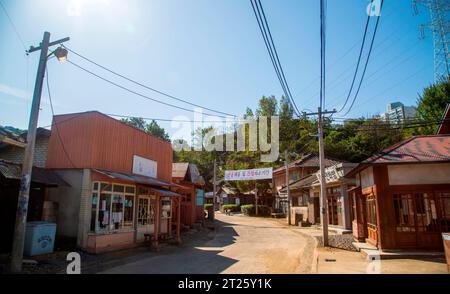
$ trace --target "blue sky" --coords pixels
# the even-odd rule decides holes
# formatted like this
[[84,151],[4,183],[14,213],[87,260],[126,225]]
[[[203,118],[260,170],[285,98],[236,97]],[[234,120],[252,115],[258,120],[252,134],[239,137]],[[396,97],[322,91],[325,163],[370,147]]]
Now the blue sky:
[[[0,0],[6,8],[26,46],[39,44],[44,31],[50,31],[52,40],[70,36],[68,47],[110,68],[155,88],[204,106],[235,114],[243,114],[247,106],[254,109],[261,95],[274,95],[281,98],[282,92],[264,45],[249,0],[163,0],[159,1],[79,0]],[[428,12],[422,8],[418,16],[413,16],[410,0],[385,0],[380,26],[364,83],[349,117],[376,114],[384,111],[388,102],[400,101],[407,105],[415,104],[419,93],[433,81],[433,45],[430,31],[424,40],[419,40],[419,25],[428,21]],[[319,71],[319,0],[262,0],[282,64],[294,98],[300,109],[316,109],[318,105]],[[69,64],[52,59],[48,64],[53,101],[56,114],[94,110],[108,113],[170,119],[181,115],[192,119],[192,114],[149,101],[114,87],[83,72]],[[339,107],[345,99],[352,77],[366,18],[367,0],[328,0],[327,17],[327,93],[326,108]],[[23,46],[3,11],[0,8],[0,124],[27,128],[39,52],[25,56]],[[73,61],[117,82],[152,97],[188,108],[192,107],[137,87],[96,68],[72,54],[68,57]],[[39,119],[39,126],[51,125],[51,113],[45,89]],[[175,131],[168,122],[159,122],[171,135]]]

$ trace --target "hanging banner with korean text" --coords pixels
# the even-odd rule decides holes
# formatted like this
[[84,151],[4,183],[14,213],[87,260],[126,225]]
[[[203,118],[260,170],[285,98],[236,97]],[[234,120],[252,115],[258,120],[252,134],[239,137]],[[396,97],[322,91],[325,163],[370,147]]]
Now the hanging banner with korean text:
[[268,179],[272,179],[273,168],[271,167],[269,168],[263,168],[244,170],[226,170],[225,173],[225,181],[236,181],[255,180]]

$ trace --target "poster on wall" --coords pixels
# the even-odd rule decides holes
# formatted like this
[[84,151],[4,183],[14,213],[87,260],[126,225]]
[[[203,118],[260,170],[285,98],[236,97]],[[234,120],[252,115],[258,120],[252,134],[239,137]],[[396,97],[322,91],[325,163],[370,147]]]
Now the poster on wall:
[[157,162],[152,160],[135,155],[133,157],[133,171],[132,169],[133,174],[136,174],[149,177],[156,178],[157,176]]
[[251,180],[272,179],[272,174],[273,170],[271,166],[270,168],[260,168],[256,169],[240,170],[226,170],[225,173],[225,180],[228,181],[236,181]]
[[204,190],[200,189],[196,189],[196,205],[199,206],[203,206],[204,204],[204,197],[205,195]]

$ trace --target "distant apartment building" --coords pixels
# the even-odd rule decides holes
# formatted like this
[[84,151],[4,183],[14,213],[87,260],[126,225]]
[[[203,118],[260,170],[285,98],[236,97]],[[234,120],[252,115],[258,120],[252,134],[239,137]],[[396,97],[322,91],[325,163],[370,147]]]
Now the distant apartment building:
[[387,106],[387,110],[383,115],[382,113],[381,118],[385,121],[387,121],[393,123],[401,123],[406,120],[414,118],[416,113],[416,108],[412,106],[405,106],[403,103],[399,102],[392,102],[394,103],[389,103]]

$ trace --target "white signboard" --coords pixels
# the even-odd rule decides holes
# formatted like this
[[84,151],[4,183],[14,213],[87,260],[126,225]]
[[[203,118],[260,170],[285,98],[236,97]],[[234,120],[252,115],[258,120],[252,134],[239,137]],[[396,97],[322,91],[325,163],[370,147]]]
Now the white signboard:
[[133,173],[136,174],[144,176],[156,178],[157,176],[157,162],[152,160],[148,159],[135,155],[133,157]]
[[[344,172],[343,169],[337,169],[337,166],[335,165],[330,167],[325,168],[325,177],[326,183],[335,182],[337,181],[344,176]],[[320,172],[319,170],[316,174],[317,177],[320,182]]]
[[225,180],[228,181],[232,181],[253,180],[268,179],[272,179],[272,174],[273,170],[271,166],[270,168],[248,169],[250,170],[226,170],[225,173]]

